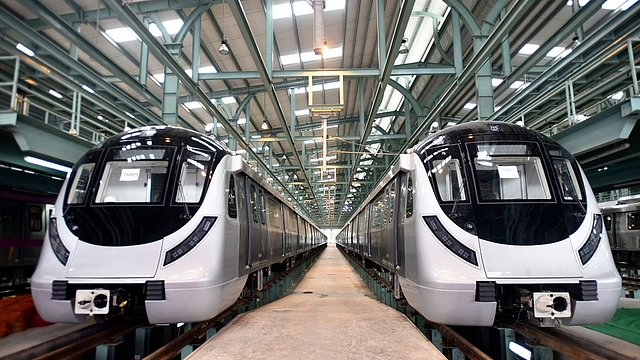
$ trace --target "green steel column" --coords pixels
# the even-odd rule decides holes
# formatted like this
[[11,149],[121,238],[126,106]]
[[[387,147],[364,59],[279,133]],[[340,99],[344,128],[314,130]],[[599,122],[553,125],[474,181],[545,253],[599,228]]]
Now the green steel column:
[[[163,85],[162,120],[168,125],[177,126],[178,110],[179,81],[176,74],[167,66],[165,66],[165,77]],[[175,59],[179,58],[182,46],[182,43],[170,43],[165,45],[166,47]]]
[[199,80],[200,57],[201,31],[201,18],[202,17],[198,16],[196,21],[193,22],[193,26],[192,35],[193,38],[192,43],[192,77],[193,81],[197,84]]
[[380,78],[383,73],[383,69],[386,62],[386,43],[385,39],[386,37],[384,25],[385,25],[384,18],[384,8],[385,0],[377,0],[377,10],[376,15],[377,29],[378,51],[378,66],[380,70]]
[[462,50],[461,44],[460,21],[458,12],[454,8],[451,13],[452,15],[453,40],[454,64],[456,71],[456,76],[460,75],[463,69]]
[[359,115],[360,131],[359,135],[362,137],[365,131],[365,118],[364,120],[365,112],[364,93],[363,84],[363,80],[361,77],[358,82],[359,104]]
[[[247,142],[251,147],[251,141],[249,128],[251,123],[251,120],[250,107],[248,103],[245,107],[245,113],[246,121],[244,125],[245,126],[244,130],[244,136],[245,142]],[[245,152],[245,158],[248,162],[250,158],[249,155],[249,151]]]
[[266,0],[266,44],[265,65],[268,78],[271,79],[273,78],[273,64],[272,66],[273,58],[273,15],[272,17],[273,9],[273,0]]
[[[505,77],[508,77],[512,71],[512,67],[510,51],[510,44],[508,35],[505,35],[502,42],[501,46],[502,50],[503,72]],[[504,9],[500,13],[502,21],[506,16],[508,10]]]
[[290,95],[290,132],[293,139],[295,139],[295,125],[296,121],[295,108],[295,90],[291,88]]
[[[141,84],[146,85],[147,83],[148,64],[149,54],[149,49],[147,44],[142,40],[141,45],[139,65],[140,67],[138,76],[138,80]],[[148,28],[149,22],[148,18],[144,17],[143,20],[144,25]]]

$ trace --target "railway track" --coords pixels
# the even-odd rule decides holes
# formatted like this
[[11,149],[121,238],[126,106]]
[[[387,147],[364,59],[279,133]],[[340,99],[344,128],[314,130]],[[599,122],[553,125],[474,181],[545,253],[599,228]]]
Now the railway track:
[[623,276],[622,279],[622,285],[624,288],[631,289],[640,289],[640,278],[631,277],[627,277]]
[[[311,251],[288,268],[267,278],[260,288],[254,287],[225,311],[213,318],[203,322],[188,324],[177,332],[184,332],[166,343],[147,355],[149,351],[138,350],[138,340],[136,335],[136,359],[146,355],[145,359],[171,359],[187,345],[197,345],[205,341],[207,332],[213,328],[219,329],[224,326],[239,313],[265,304],[278,298],[304,270],[308,268],[318,256],[319,251]],[[2,360],[14,360],[33,359],[44,360],[73,359],[91,351],[104,344],[112,345],[127,341],[126,337],[140,328],[152,329],[159,328],[141,320],[126,320],[121,317],[116,317],[103,322],[87,326],[79,330],[69,333],[2,357]],[[146,343],[141,345],[143,349],[150,345]]]
[[[499,329],[510,328],[526,340],[525,342],[532,347],[540,346],[548,348],[568,358],[577,360],[586,359],[618,359],[623,360],[640,359],[640,347],[614,338],[607,343],[620,343],[629,344],[629,346],[604,346],[580,335],[569,327],[549,328],[541,328],[525,322],[520,322],[513,324],[497,323],[494,328]],[[440,332],[448,344],[457,348],[469,359],[490,359],[495,358],[487,354],[493,349],[482,349],[448,326],[430,322],[423,317],[413,309],[409,312],[412,317],[419,316],[423,318],[415,323],[422,323],[421,330],[429,337],[428,330],[434,329]],[[366,283],[376,282],[387,292],[393,292],[392,283],[375,269],[365,267],[361,262],[347,254],[354,266],[360,266],[363,271],[370,279],[364,279]],[[623,283],[628,280],[628,283],[640,285],[640,278],[623,278]],[[409,305],[404,303],[402,307]]]

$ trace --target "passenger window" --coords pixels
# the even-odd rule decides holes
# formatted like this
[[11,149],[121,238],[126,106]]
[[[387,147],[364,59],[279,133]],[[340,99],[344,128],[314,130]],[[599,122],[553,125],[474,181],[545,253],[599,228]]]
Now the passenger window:
[[30,206],[29,209],[29,227],[30,231],[34,232],[38,232],[42,231],[43,227],[43,223],[42,218],[43,211],[41,206]]
[[634,213],[629,213],[627,216],[627,226],[629,230],[639,230],[640,228],[640,212],[632,212]]
[[235,180],[235,176],[231,174],[230,178],[228,192],[228,213],[230,218],[237,218],[237,204],[236,197]]
[[262,225],[266,224],[266,217],[265,210],[266,212],[265,205],[264,194],[262,189],[259,190],[260,208],[260,220]]
[[406,218],[408,218],[412,217],[413,213],[414,204],[413,203],[413,188],[412,177],[410,173],[408,173],[407,184],[407,193],[406,214]]
[[604,224],[606,229],[606,231],[611,231],[612,225],[612,216],[610,215],[605,215],[603,216],[604,220]]
[[280,210],[280,206],[278,202],[277,202],[271,198],[268,198],[269,210],[270,226],[276,227],[277,228],[281,228]]
[[258,221],[258,212],[256,194],[256,188],[254,184],[251,184],[250,189],[250,195],[251,199],[250,199],[252,210],[252,215],[253,221],[257,223]]

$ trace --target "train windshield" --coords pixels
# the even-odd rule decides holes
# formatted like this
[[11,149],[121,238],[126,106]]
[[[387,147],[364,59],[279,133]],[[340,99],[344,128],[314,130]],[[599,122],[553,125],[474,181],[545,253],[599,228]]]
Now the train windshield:
[[540,156],[535,144],[523,143],[516,143],[510,144],[485,142],[468,144],[473,156],[473,169],[475,169],[477,190],[479,200],[484,201],[529,200],[548,200],[552,197]]
[[111,158],[106,163],[99,184],[95,203],[162,203],[164,199],[165,187],[170,156],[173,152],[173,148],[150,147],[132,147],[128,146],[111,152]]

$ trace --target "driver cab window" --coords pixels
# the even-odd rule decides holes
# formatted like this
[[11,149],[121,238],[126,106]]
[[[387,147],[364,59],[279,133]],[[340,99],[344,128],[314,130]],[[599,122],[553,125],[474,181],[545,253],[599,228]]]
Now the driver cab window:
[[207,182],[208,170],[209,169],[212,157],[211,155],[188,145],[183,154],[183,159],[185,159],[180,168],[178,187],[175,201],[181,203],[199,203]]
[[450,201],[465,200],[466,196],[464,191],[460,165],[460,161],[457,159],[453,159],[449,158],[442,160],[435,160],[432,162],[433,166],[432,172],[434,175],[435,180],[437,184],[439,194],[442,201]]
[[458,150],[456,146],[436,149],[425,158],[425,166],[428,161],[427,169],[441,201],[445,202],[467,200],[467,193],[465,189],[465,182]]

